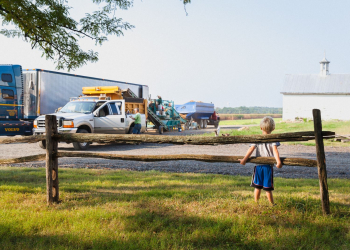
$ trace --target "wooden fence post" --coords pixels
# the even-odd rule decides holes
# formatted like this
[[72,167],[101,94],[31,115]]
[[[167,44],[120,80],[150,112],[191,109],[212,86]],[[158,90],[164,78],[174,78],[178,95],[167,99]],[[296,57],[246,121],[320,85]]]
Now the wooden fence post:
[[324,214],[330,214],[330,209],[329,198],[328,189],[327,178],[326,163],[322,133],[322,129],[321,114],[320,110],[316,109],[313,109],[314,130],[315,134],[316,152],[317,156],[318,178],[319,176],[320,192],[321,196],[322,208]]
[[47,198],[47,204],[51,204],[59,201],[58,168],[58,162],[57,153],[58,143],[53,137],[53,135],[57,134],[57,121],[55,115],[45,115],[46,149],[46,176]]

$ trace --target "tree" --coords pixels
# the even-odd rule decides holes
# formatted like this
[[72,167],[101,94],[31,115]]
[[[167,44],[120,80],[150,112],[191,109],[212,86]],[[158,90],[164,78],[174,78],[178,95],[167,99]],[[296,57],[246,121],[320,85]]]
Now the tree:
[[[57,69],[68,69],[68,71],[78,68],[85,64],[89,61],[94,62],[98,61],[98,53],[92,50],[84,51],[79,45],[79,38],[88,38],[94,40],[96,45],[101,45],[106,41],[108,35],[122,36],[124,31],[134,28],[134,26],[122,20],[121,18],[111,17],[111,13],[117,8],[125,10],[131,8],[134,0],[91,0],[97,4],[105,3],[102,10],[87,14],[78,21],[69,16],[69,8],[67,0],[0,0],[0,15],[3,25],[13,25],[15,29],[2,29],[0,33],[8,37],[22,37],[31,44],[32,49],[36,48],[42,51],[42,55],[49,59],[54,60]],[[190,3],[190,0],[183,0],[184,4]]]

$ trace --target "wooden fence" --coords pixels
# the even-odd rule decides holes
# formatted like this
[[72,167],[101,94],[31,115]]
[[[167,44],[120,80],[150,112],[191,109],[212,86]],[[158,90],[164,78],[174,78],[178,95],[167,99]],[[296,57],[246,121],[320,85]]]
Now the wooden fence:
[[[46,171],[47,203],[59,202],[59,199],[58,157],[75,157],[98,158],[140,161],[158,161],[181,160],[194,160],[208,162],[221,162],[238,163],[242,156],[191,155],[187,154],[173,155],[128,155],[82,152],[74,152],[58,151],[58,142],[79,142],[112,143],[128,143],[132,144],[145,143],[162,143],[181,144],[204,145],[271,142],[302,141],[315,140],[317,160],[298,158],[281,158],[282,165],[317,167],[319,179],[322,208],[324,214],[329,214],[330,210],[327,179],[327,175],[323,139],[326,138],[334,138],[335,133],[328,131],[322,131],[321,114],[319,110],[313,110],[314,124],[314,131],[277,134],[241,136],[216,137],[176,136],[131,135],[77,134],[57,134],[57,127],[56,116],[52,115],[47,115],[45,119],[46,134],[38,136],[30,136],[18,138],[10,138],[0,139],[0,144],[15,143],[34,143],[42,140],[46,140],[46,154],[37,155],[11,159],[0,160],[0,164],[6,164],[42,160],[46,160]],[[247,162],[262,164],[271,164],[276,163],[274,157],[251,157]]]

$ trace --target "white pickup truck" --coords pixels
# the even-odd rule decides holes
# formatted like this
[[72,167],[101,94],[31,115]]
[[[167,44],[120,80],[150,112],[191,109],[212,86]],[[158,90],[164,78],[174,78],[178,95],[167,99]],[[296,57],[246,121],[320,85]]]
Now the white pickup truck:
[[[124,134],[131,133],[134,126],[134,120],[130,116],[134,118],[135,114],[127,114],[125,108],[125,100],[98,100],[87,97],[83,97],[72,100],[56,113],[57,121],[58,133],[92,133],[115,134]],[[40,116],[34,120],[34,127],[33,131],[34,135],[45,134],[45,116]],[[85,143],[73,142],[74,148],[78,150],[84,150],[89,147],[89,143]],[[141,114],[141,133],[145,132],[146,128],[146,118],[144,114]],[[46,142],[44,141],[38,143],[41,148],[46,148]]]

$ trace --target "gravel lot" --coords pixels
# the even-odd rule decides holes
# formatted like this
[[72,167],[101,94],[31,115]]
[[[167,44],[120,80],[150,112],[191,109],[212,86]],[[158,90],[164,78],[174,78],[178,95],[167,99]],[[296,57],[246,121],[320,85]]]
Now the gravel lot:
[[[144,162],[113,160],[86,158],[59,158],[59,167],[76,168],[93,168],[116,169],[123,169],[141,171],[154,170],[172,172],[180,172],[211,173],[233,175],[251,175],[253,170],[254,164],[247,164],[244,167],[239,164],[219,163],[209,163],[193,161]],[[158,144],[122,145],[110,144],[112,145],[106,145],[92,144],[88,150],[90,152],[98,152],[133,155],[179,154],[200,154],[223,155],[244,155],[249,147],[249,144],[222,145],[212,146],[182,145]],[[350,179],[350,147],[326,147],[327,170],[329,178],[345,178]],[[37,144],[0,144],[0,159],[13,158],[45,153]],[[281,169],[274,168],[274,175],[277,177],[292,178],[318,178],[317,168],[290,166],[285,166]],[[316,159],[315,147],[299,145],[280,145],[279,150],[281,157],[291,157]],[[44,162],[30,162],[32,163],[14,164],[10,166],[44,167]],[[73,150],[72,144],[60,143],[59,150]],[[212,132],[213,128],[202,131],[188,131],[189,134],[208,132]],[[181,133],[173,132],[166,135],[174,134],[178,135]],[[156,132],[150,131],[151,134]]]

